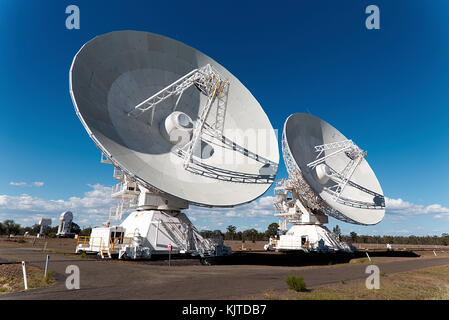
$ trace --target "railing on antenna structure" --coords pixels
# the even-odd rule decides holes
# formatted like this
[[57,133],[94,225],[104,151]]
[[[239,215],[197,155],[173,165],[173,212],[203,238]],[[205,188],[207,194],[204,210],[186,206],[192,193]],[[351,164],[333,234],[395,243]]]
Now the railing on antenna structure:
[[76,252],[83,251],[98,252],[104,259],[104,254],[106,253],[110,256],[115,253],[115,250],[118,250],[125,246],[132,246],[133,238],[133,234],[129,234],[128,236],[124,237],[120,237],[110,238],[109,243],[106,242],[103,237],[98,237],[82,236],[78,237],[76,247]]
[[121,220],[124,213],[136,207],[136,203],[130,199],[122,199],[117,205],[110,208],[109,213],[109,219],[112,220]]
[[101,163],[112,164],[112,161],[107,157],[109,156],[105,155],[102,151],[101,156]]
[[129,237],[121,237],[111,238],[110,241],[110,252],[113,254],[116,248],[121,249],[122,246],[132,245],[133,237]]
[[115,180],[117,180],[122,181],[124,177],[124,175],[123,171],[120,167],[114,166],[114,171],[113,176]]
[[89,243],[90,237],[91,236],[78,236],[76,246],[76,252],[77,252],[81,249],[85,249],[89,247],[90,247],[90,241]]

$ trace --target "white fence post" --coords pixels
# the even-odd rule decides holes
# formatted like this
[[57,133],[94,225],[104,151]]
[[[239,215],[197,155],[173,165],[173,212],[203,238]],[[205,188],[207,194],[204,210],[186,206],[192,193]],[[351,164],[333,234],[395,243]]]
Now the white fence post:
[[366,253],[367,258],[368,256],[369,261],[371,261],[371,259],[367,251]]
[[48,271],[49,262],[50,258],[50,255],[47,255],[46,260],[45,268],[44,279],[46,278]]
[[25,261],[22,261],[22,265],[23,273],[24,284],[25,290],[28,290],[27,279],[26,270]]

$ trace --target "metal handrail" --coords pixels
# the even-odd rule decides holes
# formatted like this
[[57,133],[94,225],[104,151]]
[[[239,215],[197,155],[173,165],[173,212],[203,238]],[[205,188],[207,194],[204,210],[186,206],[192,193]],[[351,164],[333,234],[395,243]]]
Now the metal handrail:
[[[107,246],[103,237],[79,236],[77,240],[77,246],[76,244],[77,249],[87,249],[94,252],[97,251],[103,257],[104,252],[107,251],[108,255],[113,253],[115,249],[120,246],[127,245],[131,245],[133,240],[133,234],[129,234],[128,236],[124,237],[120,237],[110,238],[109,244]],[[96,241],[97,238],[100,241]]]

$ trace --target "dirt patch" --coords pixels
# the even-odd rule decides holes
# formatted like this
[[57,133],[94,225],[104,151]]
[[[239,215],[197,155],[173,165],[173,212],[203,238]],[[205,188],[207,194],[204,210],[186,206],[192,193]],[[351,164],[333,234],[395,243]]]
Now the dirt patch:
[[264,249],[264,245],[268,243],[268,241],[254,241],[256,242],[248,241],[243,242],[238,240],[231,241],[233,240],[226,240],[223,245],[231,247],[233,252],[242,251],[263,251]]
[[21,237],[9,238],[5,237],[0,237],[0,246],[5,247],[33,248],[35,250],[42,250],[42,252],[45,248],[47,252],[62,253],[70,254],[75,252],[77,240],[76,239],[62,238],[37,238],[32,236],[28,237]]
[[[10,293],[24,290],[24,284],[22,266],[21,264],[2,264],[0,267],[0,294]],[[28,289],[32,289],[44,287],[52,285],[56,282],[51,278],[51,273],[45,278],[43,277],[44,271],[38,268],[31,266],[26,266]]]

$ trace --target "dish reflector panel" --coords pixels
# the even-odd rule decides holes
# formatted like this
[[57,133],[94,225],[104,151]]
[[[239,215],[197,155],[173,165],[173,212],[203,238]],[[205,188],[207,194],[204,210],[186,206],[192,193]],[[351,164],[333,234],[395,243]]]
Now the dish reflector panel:
[[[75,57],[70,72],[70,90],[77,114],[90,136],[101,150],[111,161],[140,183],[197,205],[226,207],[250,202],[264,193],[271,185],[277,172],[279,157],[276,135],[267,116],[251,93],[226,69],[203,53],[180,42],[160,35],[136,31],[118,31],[99,36],[85,44]],[[194,140],[198,143],[188,143]]]

